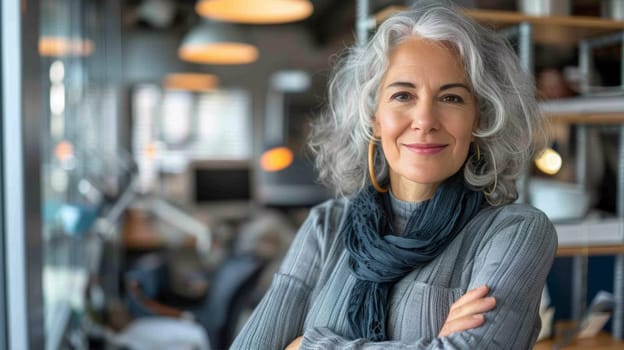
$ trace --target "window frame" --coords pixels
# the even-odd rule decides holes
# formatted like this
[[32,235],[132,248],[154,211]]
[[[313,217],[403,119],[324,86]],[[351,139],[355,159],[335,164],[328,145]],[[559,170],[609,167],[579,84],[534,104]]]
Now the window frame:
[[3,305],[0,328],[5,332],[1,346],[10,349],[44,349],[42,280],[40,161],[41,117],[41,75],[40,60],[37,49],[39,33],[39,6],[37,2],[28,2],[27,6],[21,0],[3,0],[0,5],[1,85],[0,89],[2,138],[1,153],[1,191],[2,231],[0,263],[0,288]]

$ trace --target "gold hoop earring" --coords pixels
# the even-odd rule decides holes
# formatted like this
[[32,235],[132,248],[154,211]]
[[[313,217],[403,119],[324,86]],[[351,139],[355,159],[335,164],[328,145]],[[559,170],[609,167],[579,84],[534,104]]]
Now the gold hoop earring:
[[375,139],[371,139],[369,143],[368,154],[368,167],[370,179],[373,186],[378,192],[383,193],[387,192],[389,190],[386,188],[382,188],[378,182],[375,175],[374,166],[374,153]]
[[479,143],[474,142],[475,151],[477,159],[477,161],[480,161],[481,159],[481,155],[480,148],[478,144]]

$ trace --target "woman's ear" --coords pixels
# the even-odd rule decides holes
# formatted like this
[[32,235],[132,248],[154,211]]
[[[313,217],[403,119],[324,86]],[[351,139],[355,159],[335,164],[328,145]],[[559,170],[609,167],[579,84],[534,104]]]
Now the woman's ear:
[[473,124],[472,132],[472,136],[471,141],[474,141],[475,139],[475,133],[478,129],[480,120],[480,115],[477,114],[477,115]]
[[373,116],[372,119],[372,132],[374,137],[376,138],[380,138],[380,134],[379,130],[380,130],[378,119],[377,120],[376,116]]

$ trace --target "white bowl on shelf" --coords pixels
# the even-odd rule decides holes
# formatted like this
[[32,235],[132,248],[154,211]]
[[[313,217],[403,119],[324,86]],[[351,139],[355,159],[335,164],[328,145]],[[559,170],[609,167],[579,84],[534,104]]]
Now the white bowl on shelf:
[[588,213],[590,202],[590,197],[589,193],[577,184],[559,181],[537,178],[531,178],[529,182],[529,203],[541,210],[553,221],[563,221],[583,218]]

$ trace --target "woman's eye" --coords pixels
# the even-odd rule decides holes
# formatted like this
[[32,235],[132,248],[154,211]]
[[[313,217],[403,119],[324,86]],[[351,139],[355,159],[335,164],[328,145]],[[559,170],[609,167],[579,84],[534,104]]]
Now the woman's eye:
[[409,93],[405,92],[400,92],[393,94],[391,97],[392,100],[395,100],[400,102],[407,101],[411,98],[411,95]]
[[463,103],[464,101],[465,100],[461,97],[457,95],[444,95],[443,97],[442,95],[441,101],[445,102],[456,103]]

